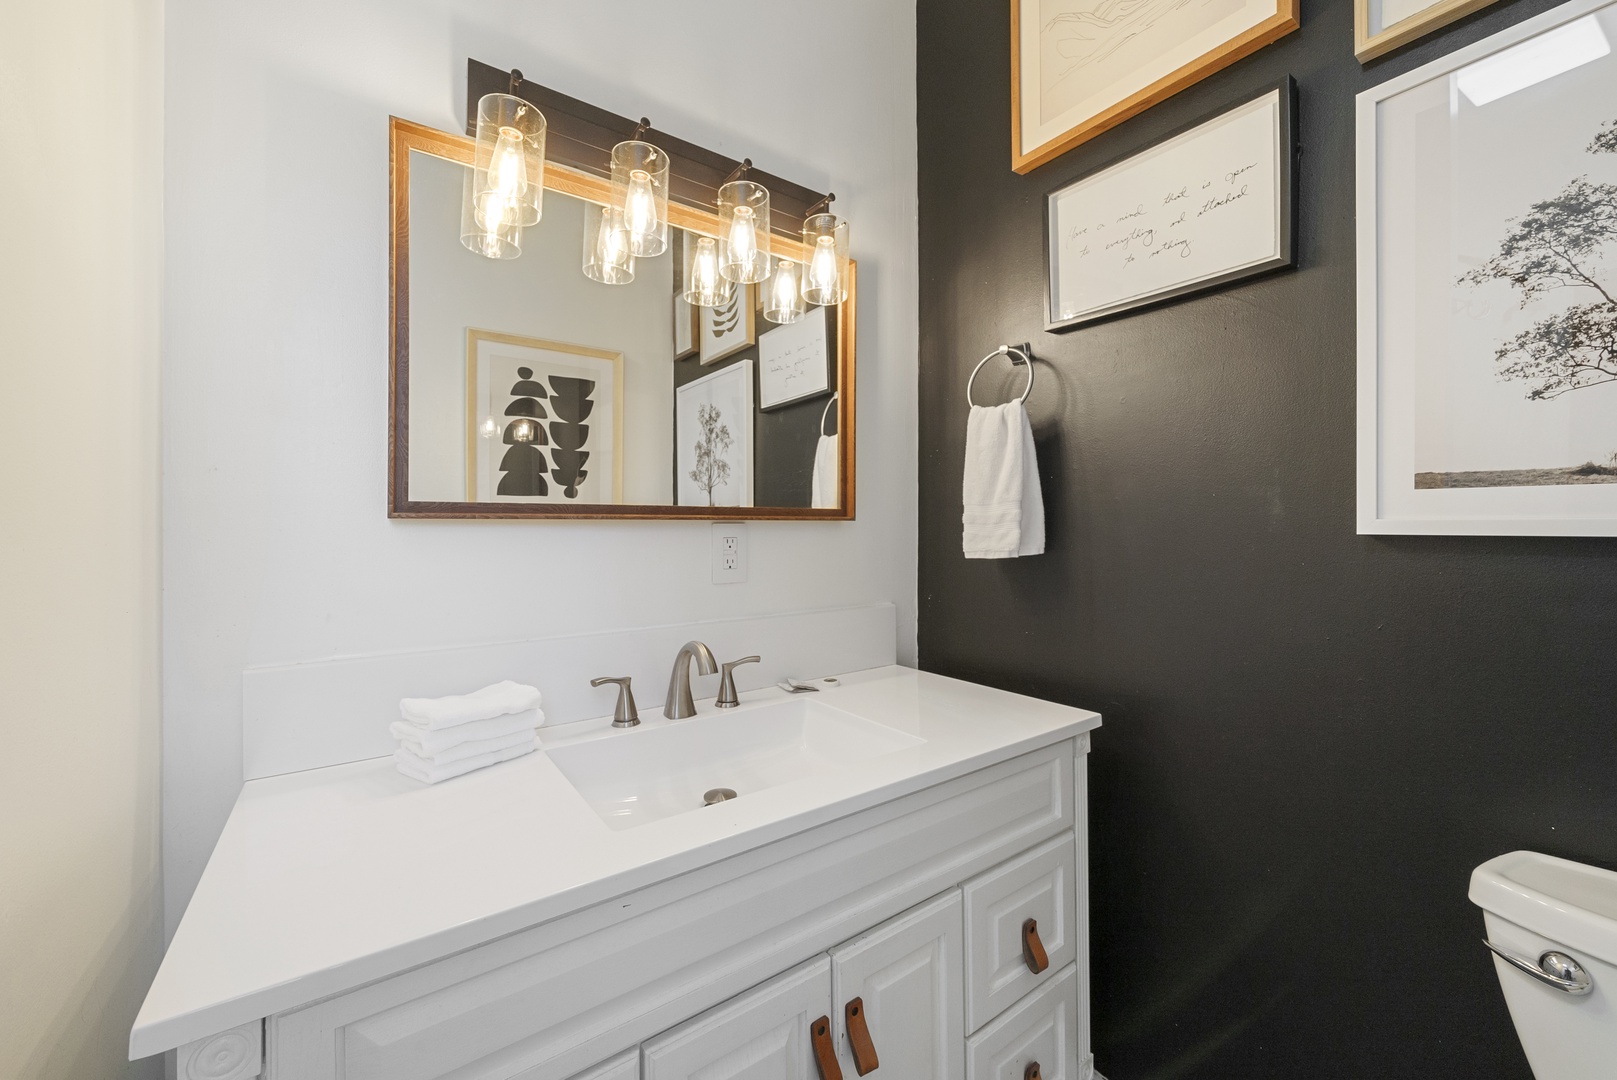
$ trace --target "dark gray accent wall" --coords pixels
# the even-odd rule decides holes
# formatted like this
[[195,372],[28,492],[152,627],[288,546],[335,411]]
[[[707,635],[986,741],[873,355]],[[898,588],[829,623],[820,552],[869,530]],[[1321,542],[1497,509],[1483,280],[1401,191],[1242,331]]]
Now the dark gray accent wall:
[[[1530,1078],[1483,945],[1483,917],[1465,898],[1470,869],[1493,855],[1523,847],[1617,868],[1617,540],[1355,536],[1354,93],[1554,5],[1538,0],[1501,4],[1364,70],[1353,58],[1351,0],[1304,1],[1302,30],[1023,178],[1009,169],[1009,5],[1002,0],[920,0],[917,11],[921,303],[919,637],[921,667],[1103,712],[1091,759],[1093,1018],[1097,1064],[1110,1080]],[[1043,333],[1041,207],[1046,191],[1288,73],[1300,85],[1300,269],[1059,336]],[[1049,552],[1003,563],[962,559],[959,546],[966,374],[987,350],[1031,339],[1040,379],[1030,402],[1049,519]],[[1021,383],[1004,365],[977,385],[1002,399]]]

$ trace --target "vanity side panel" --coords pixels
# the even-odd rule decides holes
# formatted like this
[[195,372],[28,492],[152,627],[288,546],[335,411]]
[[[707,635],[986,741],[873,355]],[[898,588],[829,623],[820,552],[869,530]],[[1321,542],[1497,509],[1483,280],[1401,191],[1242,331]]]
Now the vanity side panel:
[[299,1063],[292,1075],[307,1080],[561,1080],[936,894],[1013,853],[1066,831],[1073,824],[1073,743],[1068,741],[929,789],[356,991],[278,1017],[270,1032],[284,1061]]

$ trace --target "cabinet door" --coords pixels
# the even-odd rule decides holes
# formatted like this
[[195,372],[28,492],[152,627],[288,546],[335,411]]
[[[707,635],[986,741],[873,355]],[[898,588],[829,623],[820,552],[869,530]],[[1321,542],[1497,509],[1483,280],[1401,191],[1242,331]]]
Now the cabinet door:
[[576,1076],[571,1080],[639,1080],[640,1072],[639,1049],[632,1049]]
[[872,1075],[897,1080],[964,1080],[962,903],[958,889],[950,892],[898,916],[832,951],[832,979],[838,1054],[848,1080],[859,1075],[850,1035],[849,1003],[859,998],[878,1066]]
[[643,1078],[651,1080],[821,1080],[815,1063],[810,1026],[830,1013],[830,960],[822,955],[797,968],[741,994],[643,1044]]

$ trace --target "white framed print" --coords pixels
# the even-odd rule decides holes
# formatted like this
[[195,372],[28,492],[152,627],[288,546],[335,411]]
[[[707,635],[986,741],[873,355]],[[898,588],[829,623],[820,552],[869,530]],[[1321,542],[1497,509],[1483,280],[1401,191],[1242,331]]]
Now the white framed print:
[[714,363],[756,344],[756,315],[753,299],[753,286],[749,284],[733,285],[728,299],[717,306],[700,308],[699,331],[699,364],[706,365]]
[[1011,0],[1012,169],[1019,174],[1028,172],[1300,27],[1298,0],[1132,0]]
[[830,360],[828,344],[828,309],[812,308],[804,317],[793,323],[781,325],[762,334],[759,339],[759,407],[766,410],[827,392],[830,388]]
[[675,389],[676,503],[682,506],[753,506],[754,415],[753,362],[745,358]]
[[1617,311],[1611,270],[1617,255],[1617,21],[1615,0],[1575,0],[1369,90],[1357,97],[1358,532],[1380,534],[1617,535]]
[[1048,193],[1045,206],[1046,331],[1062,332],[1137,308],[1186,296],[1295,264],[1295,83],[1288,77],[1274,86]]
[[467,500],[473,502],[622,503],[622,353],[477,329],[467,330]]

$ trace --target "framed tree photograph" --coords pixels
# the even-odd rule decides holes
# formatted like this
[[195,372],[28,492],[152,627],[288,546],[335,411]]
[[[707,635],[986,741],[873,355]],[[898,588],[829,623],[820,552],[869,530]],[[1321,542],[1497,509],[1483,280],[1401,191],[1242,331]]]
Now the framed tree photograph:
[[622,353],[470,328],[466,338],[467,378],[467,502],[617,503],[622,501]]
[[1397,49],[1446,25],[1493,4],[1498,0],[1355,0],[1355,57],[1363,63]]
[[677,388],[675,406],[676,504],[684,506],[753,506],[754,417],[753,362],[745,358]]
[[1012,168],[1022,174],[1032,170],[1300,27],[1298,0],[1132,0],[1011,0]]
[[1358,352],[1358,528],[1361,533],[1537,535],[1617,535],[1617,71],[1610,43],[1617,35],[1617,0],[1575,0],[1359,95],[1357,104]]

